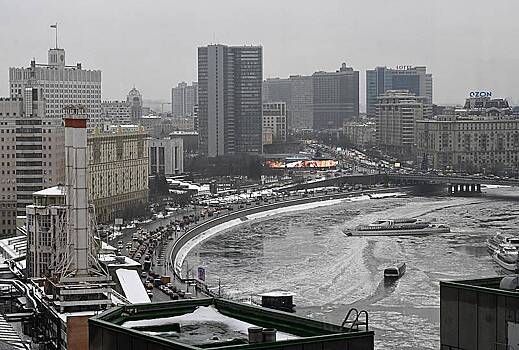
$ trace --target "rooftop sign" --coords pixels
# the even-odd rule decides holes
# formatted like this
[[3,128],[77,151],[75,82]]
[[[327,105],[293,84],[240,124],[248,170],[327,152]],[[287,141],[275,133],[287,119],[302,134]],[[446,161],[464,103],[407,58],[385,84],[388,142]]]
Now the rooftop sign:
[[471,91],[469,95],[471,98],[482,97],[490,97],[492,96],[492,92],[488,91]]

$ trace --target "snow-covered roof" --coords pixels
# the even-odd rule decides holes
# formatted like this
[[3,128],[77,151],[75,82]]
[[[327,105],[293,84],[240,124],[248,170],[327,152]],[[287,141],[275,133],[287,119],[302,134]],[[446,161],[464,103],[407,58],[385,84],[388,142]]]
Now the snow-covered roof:
[[150,303],[150,300],[146,291],[138,274],[136,270],[121,269],[117,269],[116,273],[126,298],[132,303]]
[[116,256],[113,254],[99,254],[98,256],[99,260],[105,264],[110,267],[114,266],[129,267],[133,267],[142,265],[138,262],[130,258],[125,256],[120,256],[124,258],[124,262],[119,262],[116,260]]
[[6,259],[15,259],[22,258],[26,256],[27,244],[27,236],[16,236],[14,237],[8,238],[0,240],[0,254]]
[[64,196],[65,194],[65,187],[63,186],[55,186],[53,187],[47,188],[33,193],[33,195],[44,196]]
[[291,292],[285,291],[273,291],[269,292],[258,294],[259,296],[272,297],[284,297],[295,296],[296,294]]
[[101,241],[101,250],[107,252],[114,252],[118,249],[114,247],[103,241]]
[[[122,326],[127,328],[142,327],[149,327],[154,326],[167,325],[175,323],[179,323],[183,325],[194,324],[206,322],[216,322],[226,325],[228,329],[247,335],[248,333],[248,328],[257,326],[256,325],[233,318],[222,314],[213,306],[199,306],[195,311],[177,316],[149,319],[133,320],[124,322]],[[298,338],[298,336],[279,331],[276,334],[276,340],[278,341]]]

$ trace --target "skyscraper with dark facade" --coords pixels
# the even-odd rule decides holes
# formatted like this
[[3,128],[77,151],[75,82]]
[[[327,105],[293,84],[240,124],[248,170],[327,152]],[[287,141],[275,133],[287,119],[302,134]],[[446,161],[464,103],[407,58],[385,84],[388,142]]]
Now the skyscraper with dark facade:
[[335,72],[317,72],[312,75],[313,83],[313,130],[334,129],[342,128],[345,119],[357,117],[359,113],[359,72],[350,67],[343,63],[340,69]]
[[428,105],[432,106],[432,74],[427,73],[425,67],[398,66],[394,69],[383,67],[376,67],[375,69],[366,71],[366,111],[368,116],[376,116],[376,110],[377,98],[389,90],[407,90],[416,95],[425,97]]
[[262,46],[240,46],[210,45],[198,48],[199,118],[200,152],[211,157],[227,154],[238,153],[262,153],[262,79],[263,73]]

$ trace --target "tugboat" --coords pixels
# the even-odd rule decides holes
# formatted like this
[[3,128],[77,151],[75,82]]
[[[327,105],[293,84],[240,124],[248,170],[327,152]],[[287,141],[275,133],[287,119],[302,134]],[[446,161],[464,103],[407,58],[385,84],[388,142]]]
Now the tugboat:
[[516,247],[509,244],[504,244],[496,251],[495,251],[492,257],[500,266],[509,271],[516,271],[517,267],[518,254],[518,250]]
[[273,291],[265,293],[258,294],[261,298],[261,306],[268,308],[273,309],[279,310],[287,312],[294,312],[295,305],[293,302],[293,298],[295,295],[295,293],[285,291],[281,291]]
[[434,233],[446,233],[450,232],[450,228],[448,226],[440,224],[432,224],[427,221],[422,221],[412,218],[402,218],[400,219],[378,220],[368,225],[359,225],[351,232],[346,233],[347,235],[360,236],[392,236],[415,235],[426,235]]
[[406,263],[402,262],[386,268],[384,270],[384,278],[385,280],[389,280],[398,279],[404,275],[406,271]]

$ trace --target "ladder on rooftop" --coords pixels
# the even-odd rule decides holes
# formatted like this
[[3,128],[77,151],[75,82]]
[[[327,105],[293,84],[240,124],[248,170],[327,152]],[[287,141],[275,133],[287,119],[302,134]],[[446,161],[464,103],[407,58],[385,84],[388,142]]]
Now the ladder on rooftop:
[[355,308],[351,308],[348,312],[346,316],[341,325],[342,329],[346,332],[350,332],[369,331],[369,318],[368,314],[366,310],[362,310],[360,311]]

